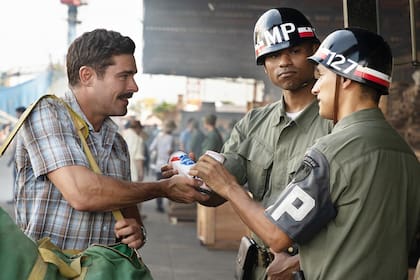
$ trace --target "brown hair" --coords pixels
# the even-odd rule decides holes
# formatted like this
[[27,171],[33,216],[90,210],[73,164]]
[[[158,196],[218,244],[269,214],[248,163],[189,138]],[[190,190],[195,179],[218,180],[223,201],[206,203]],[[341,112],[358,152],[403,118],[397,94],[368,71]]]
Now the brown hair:
[[103,77],[104,74],[107,67],[114,64],[113,58],[115,55],[128,54],[134,54],[135,48],[135,44],[133,40],[127,36],[123,36],[118,32],[101,29],[96,29],[90,32],[86,32],[79,37],[75,39],[69,47],[66,59],[68,80],[71,87],[79,84],[79,69],[83,66],[88,66],[93,68],[99,77]]

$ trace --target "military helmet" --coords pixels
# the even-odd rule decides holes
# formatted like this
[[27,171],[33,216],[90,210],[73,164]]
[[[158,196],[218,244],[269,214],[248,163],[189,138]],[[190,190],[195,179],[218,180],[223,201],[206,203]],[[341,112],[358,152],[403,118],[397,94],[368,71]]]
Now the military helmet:
[[291,8],[275,8],[267,11],[257,20],[254,30],[254,44],[256,61],[257,65],[262,65],[264,62],[264,57],[269,54],[275,52],[298,45],[305,41],[313,41],[319,43],[319,41],[315,34],[315,31],[308,19],[298,10]]
[[314,55],[307,59],[323,65],[332,71],[339,75],[366,85],[374,88],[381,94],[388,94],[388,90],[391,82],[392,64],[392,53],[389,46],[382,37],[377,34],[361,28],[347,28],[337,30],[326,37]]

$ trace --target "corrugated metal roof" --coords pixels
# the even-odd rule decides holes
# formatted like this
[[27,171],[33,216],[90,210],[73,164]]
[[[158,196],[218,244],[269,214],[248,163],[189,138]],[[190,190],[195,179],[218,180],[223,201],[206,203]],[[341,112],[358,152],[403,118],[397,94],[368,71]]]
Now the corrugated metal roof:
[[[318,0],[284,0],[280,1],[266,0],[238,0],[222,1],[186,0],[144,0],[145,15],[144,20],[144,41],[143,68],[145,73],[179,75],[202,78],[215,77],[239,77],[266,80],[262,67],[257,67],[254,60],[253,37],[254,24],[261,14],[270,8],[278,6],[293,7],[302,11],[310,20],[316,29],[318,35],[321,39],[335,29],[344,26],[342,1]],[[408,1],[379,0],[381,25],[381,33],[390,43],[395,54],[401,53],[410,54],[410,42]],[[366,1],[360,1],[360,14],[364,13],[363,6]]]

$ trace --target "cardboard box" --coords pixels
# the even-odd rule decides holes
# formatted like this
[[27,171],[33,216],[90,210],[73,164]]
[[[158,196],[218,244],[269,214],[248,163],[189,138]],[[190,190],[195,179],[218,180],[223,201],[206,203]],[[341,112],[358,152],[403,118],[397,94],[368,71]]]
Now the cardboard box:
[[192,203],[188,204],[169,201],[168,204],[168,215],[171,222],[171,223],[175,224],[179,221],[184,221],[195,222],[197,217],[197,205],[196,203]]
[[250,232],[247,226],[241,221],[239,217],[234,211],[229,201],[222,205],[217,207],[206,207],[201,205],[197,205],[197,236],[202,244],[210,248],[236,250],[239,246],[242,235],[249,235]]

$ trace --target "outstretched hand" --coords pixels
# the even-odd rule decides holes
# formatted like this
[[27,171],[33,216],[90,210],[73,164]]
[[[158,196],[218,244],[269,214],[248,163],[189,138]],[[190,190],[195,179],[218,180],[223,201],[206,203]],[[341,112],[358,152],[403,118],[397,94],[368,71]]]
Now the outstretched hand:
[[181,175],[175,175],[168,179],[168,184],[166,190],[166,196],[167,198],[176,202],[188,203],[197,202],[202,202],[208,200],[209,196],[198,191],[198,187],[203,183],[201,181],[193,178]]

